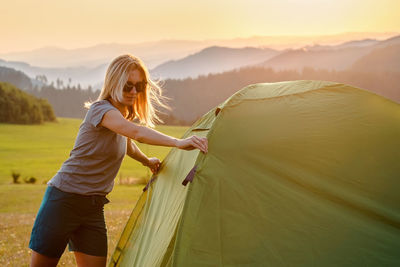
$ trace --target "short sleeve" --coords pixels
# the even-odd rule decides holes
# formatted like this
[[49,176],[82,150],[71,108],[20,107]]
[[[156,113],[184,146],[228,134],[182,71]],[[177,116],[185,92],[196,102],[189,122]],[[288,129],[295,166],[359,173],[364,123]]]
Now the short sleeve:
[[115,110],[117,109],[113,106],[106,100],[102,100],[100,101],[94,102],[90,107],[90,108],[86,116],[85,121],[91,124],[92,126],[97,127],[100,123],[102,120],[105,113],[110,110]]

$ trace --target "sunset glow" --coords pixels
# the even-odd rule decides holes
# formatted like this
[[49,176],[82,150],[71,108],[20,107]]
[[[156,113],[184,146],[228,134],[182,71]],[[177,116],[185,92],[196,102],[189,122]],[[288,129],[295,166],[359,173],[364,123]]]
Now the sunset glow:
[[167,1],[157,0],[141,1],[119,0],[114,1],[96,0],[78,0],[62,1],[40,0],[36,1],[21,0],[19,1],[8,1],[0,6],[2,21],[0,28],[1,39],[0,46],[0,53],[22,50],[26,50],[53,45],[68,48],[75,48],[104,43],[133,43],[166,39],[221,39],[262,35],[320,35],[350,32],[400,32],[400,20],[398,16],[400,1],[396,0],[288,0],[284,1],[278,0],[251,0],[225,1],[205,0],[197,2],[177,0]]

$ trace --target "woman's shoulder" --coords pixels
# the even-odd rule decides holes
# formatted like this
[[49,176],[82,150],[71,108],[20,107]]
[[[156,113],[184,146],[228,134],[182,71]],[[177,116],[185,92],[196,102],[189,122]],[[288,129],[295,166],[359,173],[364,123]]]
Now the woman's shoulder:
[[98,100],[90,104],[89,111],[88,111],[84,121],[87,122],[91,122],[96,128],[98,125],[101,121],[105,113],[110,110],[118,110],[107,100]]
[[112,106],[112,105],[108,100],[104,99],[102,100],[97,100],[91,103],[90,102],[90,107],[97,106]]
[[89,110],[100,109],[105,109],[103,108],[110,109],[116,109],[109,101],[104,99],[105,100],[96,100],[96,101],[89,104]]

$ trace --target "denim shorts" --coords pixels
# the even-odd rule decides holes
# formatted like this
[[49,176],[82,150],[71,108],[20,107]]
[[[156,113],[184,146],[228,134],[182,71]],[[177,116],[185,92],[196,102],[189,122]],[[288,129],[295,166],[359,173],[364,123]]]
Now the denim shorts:
[[64,192],[52,186],[48,186],[39,209],[32,231],[29,246],[31,249],[39,253],[52,258],[60,258],[68,243],[70,251],[76,251],[95,256],[107,257],[107,232],[105,223],[103,206],[110,201],[104,196],[88,196]]

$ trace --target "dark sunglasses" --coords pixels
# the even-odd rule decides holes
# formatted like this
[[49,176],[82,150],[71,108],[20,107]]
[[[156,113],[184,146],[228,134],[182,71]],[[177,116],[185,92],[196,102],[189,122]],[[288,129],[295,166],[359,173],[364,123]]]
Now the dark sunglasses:
[[136,92],[139,93],[144,92],[146,88],[147,83],[143,81],[135,83],[128,81],[125,85],[123,89],[124,92],[129,92],[135,87]]

